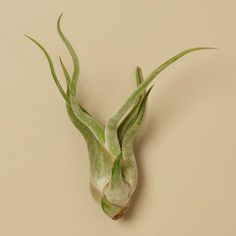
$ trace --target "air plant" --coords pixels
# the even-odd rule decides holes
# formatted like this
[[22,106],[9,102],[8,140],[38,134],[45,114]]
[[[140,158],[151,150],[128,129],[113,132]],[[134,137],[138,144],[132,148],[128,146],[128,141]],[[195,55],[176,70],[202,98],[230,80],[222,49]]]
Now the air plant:
[[77,87],[77,83],[79,75],[79,64],[78,57],[73,47],[61,29],[60,25],[62,13],[57,20],[57,30],[60,37],[69,52],[73,62],[73,74],[71,76],[61,58],[59,58],[60,62],[67,86],[66,91],[62,87],[56,74],[54,66],[51,57],[45,48],[33,38],[27,35],[26,36],[31,40],[42,50],[48,61],[51,73],[58,89],[65,101],[67,112],[70,119],[74,125],[83,136],[87,144],[90,162],[90,189],[93,197],[107,215],[114,220],[119,219],[127,210],[130,204],[132,196],[137,186],[138,174],[136,162],[133,147],[135,137],[143,119],[146,102],[153,85],[151,84],[160,72],[177,60],[189,53],[200,50],[213,48],[207,47],[201,47],[191,48],[181,52],[168,60],[162,64],[144,79],[140,66],[136,68],[136,81],[137,87],[129,97],[109,119],[104,127],[78,102],[76,97]]

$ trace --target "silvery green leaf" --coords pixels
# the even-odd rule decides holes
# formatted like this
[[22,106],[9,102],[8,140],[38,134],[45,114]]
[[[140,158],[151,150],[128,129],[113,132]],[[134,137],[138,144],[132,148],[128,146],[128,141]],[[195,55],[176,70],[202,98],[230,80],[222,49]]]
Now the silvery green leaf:
[[56,74],[54,66],[51,58],[49,54],[45,48],[37,41],[35,39],[28,35],[24,35],[28,38],[38,46],[42,51],[46,57],[49,64],[50,70],[53,78],[59,91],[67,103],[69,103],[69,99],[66,94],[60,83]]
[[[129,112],[119,125],[117,130],[119,142],[121,143],[123,139],[124,135],[130,126],[132,126],[133,122],[138,114],[139,107],[143,97],[145,93],[145,90],[144,93],[140,95],[136,101],[136,102],[133,106]],[[140,67],[137,67],[136,70],[136,81],[138,87],[143,81],[143,77],[142,72]]]
[[[67,96],[70,97],[70,83],[71,79],[67,69],[66,68],[61,58],[59,58],[60,62],[63,72],[66,82],[67,86]],[[92,116],[82,105],[78,104],[82,110],[84,112],[90,116],[91,118]]]
[[122,118],[135,102],[136,100],[144,91],[151,83],[161,71],[162,71],[167,67],[179,59],[188,54],[195,51],[209,49],[213,49],[215,48],[205,47],[198,47],[196,48],[191,48],[183,51],[168,60],[162,64],[149,75],[135,90],[125,102],[112,116],[108,121],[105,128],[105,143],[107,148],[116,156],[121,152],[121,149],[117,132],[118,124]]
[[70,82],[70,102],[72,109],[76,116],[83,124],[87,126],[97,139],[97,140],[103,144],[105,140],[104,139],[104,129],[95,119],[84,112],[78,104],[76,97],[76,91],[77,83],[79,75],[79,64],[78,57],[74,49],[71,44],[65,36],[61,29],[60,25],[61,17],[62,19],[62,14],[61,14],[58,19],[57,24],[57,28],[59,35],[69,52],[71,56],[73,63],[74,69],[71,81]]
[[133,147],[135,137],[143,119],[147,99],[152,87],[149,87],[159,73],[174,62],[187,54],[192,52],[204,49],[213,49],[205,47],[192,48],[184,51],[171,58],[161,65],[144,79],[140,67],[136,67],[136,77],[137,87],[134,91],[123,104],[107,122],[105,129],[98,123],[96,119],[87,112],[78,102],[76,98],[77,87],[77,83],[79,75],[79,63],[77,55],[74,49],[60,28],[61,14],[57,22],[57,29],[61,39],[70,53],[73,63],[73,74],[71,78],[61,58],[60,62],[66,82],[67,88],[66,93],[60,83],[56,74],[52,60],[49,54],[43,46],[30,36],[26,36],[32,41],[42,50],[46,57],[49,64],[51,73],[59,91],[65,100],[67,112],[70,119],[83,136],[87,144],[90,163],[90,189],[93,197],[107,215],[114,220],[118,219],[127,211],[137,184],[138,174],[136,162]]
[[125,181],[128,182],[131,188],[131,195],[134,192],[137,184],[138,178],[138,173],[136,161],[133,148],[134,140],[140,126],[142,122],[144,114],[146,103],[152,87],[151,87],[144,96],[141,103],[139,107],[138,115],[136,116],[134,121],[130,127],[125,134],[124,137],[122,141],[122,151],[124,162],[122,169],[123,176]]

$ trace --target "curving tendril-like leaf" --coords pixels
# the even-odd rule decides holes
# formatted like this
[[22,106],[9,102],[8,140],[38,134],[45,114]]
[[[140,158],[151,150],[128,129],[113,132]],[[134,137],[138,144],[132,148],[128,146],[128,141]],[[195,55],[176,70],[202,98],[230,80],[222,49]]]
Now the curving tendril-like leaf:
[[76,95],[76,88],[79,75],[79,62],[78,57],[73,47],[62,31],[61,29],[60,22],[63,14],[61,14],[58,19],[57,24],[57,30],[59,34],[59,35],[69,52],[71,56],[73,63],[74,69],[71,81],[70,82],[70,103],[73,111],[77,118],[83,123],[87,126],[97,139],[97,140],[103,144],[105,140],[104,139],[104,128],[92,117],[91,117],[79,107],[77,102]]
[[177,60],[192,52],[207,49],[214,49],[209,47],[200,47],[188,49],[169,59],[158,67],[144,79],[140,67],[136,67],[136,79],[137,87],[123,104],[107,122],[105,128],[79,104],[76,98],[78,77],[79,77],[79,62],[78,57],[73,47],[62,31],[60,25],[62,14],[58,17],[57,26],[57,30],[60,37],[67,49],[72,59],[73,65],[73,73],[71,77],[61,58],[59,58],[61,67],[66,81],[66,93],[59,81],[51,58],[48,52],[41,44],[31,37],[27,35],[25,35],[41,49],[47,58],[52,76],[60,93],[66,101],[66,107],[69,118],[83,136],[87,144],[90,163],[90,190],[94,199],[108,216],[114,220],[118,219],[127,211],[137,184],[138,174],[136,162],[133,147],[134,140],[143,119],[147,99],[153,86],[152,83],[158,74]]
[[[63,72],[66,82],[67,86],[67,96],[70,97],[70,80],[71,82],[70,76],[67,69],[66,68],[60,56],[59,59]],[[78,104],[80,106],[81,110],[87,114],[91,117],[93,117],[82,105]]]
[[28,35],[24,35],[32,41],[42,50],[46,57],[48,61],[51,73],[54,80],[59,91],[67,103],[70,103],[68,98],[65,92],[60,83],[56,74],[55,70],[51,57],[47,51],[40,43],[30,36]]
[[118,123],[134,103],[138,96],[145,90],[161,71],[162,71],[167,67],[179,59],[188,54],[192,52],[201,50],[210,49],[214,49],[216,48],[206,47],[196,47],[198,48],[194,48],[188,49],[178,54],[171,58],[161,65],[150,74],[136,89],[125,102],[114,114],[108,121],[105,128],[105,139],[106,147],[110,150],[113,155],[118,156],[121,151],[119,140],[117,133]]

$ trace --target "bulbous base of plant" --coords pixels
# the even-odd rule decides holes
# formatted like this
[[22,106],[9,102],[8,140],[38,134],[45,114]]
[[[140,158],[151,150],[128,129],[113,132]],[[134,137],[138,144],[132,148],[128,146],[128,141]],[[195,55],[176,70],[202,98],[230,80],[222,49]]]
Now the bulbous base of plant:
[[128,206],[124,208],[123,208],[119,213],[112,217],[113,220],[117,220],[123,216],[127,211],[128,210]]
[[120,206],[110,202],[104,194],[100,192],[91,184],[90,183],[90,188],[91,194],[96,202],[101,206],[105,214],[109,216],[112,220],[117,220],[123,216],[127,211],[129,207],[129,201],[122,206]]
[[129,205],[127,202],[127,204],[123,206],[119,206],[112,203],[107,200],[106,196],[104,196],[101,200],[101,205],[104,212],[105,213],[112,219],[114,220],[118,220],[120,218],[125,214],[128,209]]

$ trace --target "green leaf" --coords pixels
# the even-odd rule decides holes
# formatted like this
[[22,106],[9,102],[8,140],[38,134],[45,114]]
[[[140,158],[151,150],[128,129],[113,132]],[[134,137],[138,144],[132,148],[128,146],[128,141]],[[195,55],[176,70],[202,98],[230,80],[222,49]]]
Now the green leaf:
[[135,79],[136,77],[136,83],[138,87],[143,81],[144,80],[141,68],[138,66],[136,67],[136,71],[135,75],[136,73]]
[[38,46],[43,52],[46,57],[49,64],[50,70],[53,78],[59,91],[67,103],[70,103],[69,99],[61,85],[56,74],[52,60],[49,54],[45,48],[38,42],[33,38],[30,36],[26,35],[24,35],[28,38]]
[[102,144],[96,140],[98,139],[93,138],[90,142],[88,146],[89,157],[90,161],[90,173],[91,171],[90,178],[90,182],[91,184],[98,192],[103,193],[104,190],[111,178],[111,172],[114,160],[114,158],[111,154],[111,153],[107,151]]
[[115,160],[113,164],[112,171],[112,176],[111,174],[112,178],[110,179],[115,180],[116,180],[116,179],[121,177],[122,180],[121,171],[121,165],[122,155],[120,154]]
[[125,182],[124,182],[121,169],[122,165],[122,159],[123,161],[122,154],[121,152],[118,157],[115,160],[112,167],[111,176],[110,182],[108,188],[105,189],[104,193],[109,202],[119,206],[123,206],[128,202],[130,194],[130,190],[128,184]]
[[[71,80],[67,69],[66,68],[61,58],[59,58],[60,62],[63,72],[64,76],[66,80],[67,86],[67,95],[69,98],[70,94],[70,89],[69,91],[70,85],[70,80]],[[90,116],[91,117],[93,117],[82,105],[78,104],[82,110],[84,112]]]
[[[126,116],[119,125],[117,130],[118,134],[118,138],[121,145],[124,136],[129,127],[132,126],[133,122],[138,114],[139,107],[143,97],[145,93],[145,91],[141,94],[132,108]],[[138,87],[143,81],[143,77],[142,72],[140,67],[137,67],[136,70],[136,81]]]
[[69,92],[70,84],[70,77],[68,72],[60,56],[59,59],[63,72],[66,82],[67,86],[67,95],[69,98],[70,94],[70,90]]
[[71,121],[74,125],[80,132],[82,134],[88,145],[91,145],[91,140],[95,139],[95,138],[91,131],[76,117],[70,105],[71,104],[66,104],[66,107],[68,115]]
[[209,49],[214,49],[216,48],[204,47],[200,47],[196,48],[191,48],[181,52],[168,60],[162,64],[149,75],[135,90],[131,95],[120,108],[116,111],[114,115],[109,119],[105,128],[105,142],[107,147],[113,154],[117,156],[120,152],[121,150],[118,136],[117,132],[117,128],[118,124],[122,118],[135,102],[136,100],[144,91],[156,77],[157,75],[167,67],[173,63],[177,60],[190,53],[194,51]]
[[59,35],[69,52],[71,56],[73,63],[74,69],[72,77],[70,84],[70,103],[73,111],[78,119],[90,129],[99,142],[103,144],[105,140],[104,135],[104,129],[94,118],[89,116],[87,113],[82,110],[78,104],[76,97],[76,89],[79,73],[79,64],[78,57],[73,47],[66,37],[65,36],[61,29],[60,24],[62,14],[61,14],[58,19],[57,24],[57,28]]
[[147,92],[143,98],[141,104],[140,103],[138,114],[135,120],[128,130],[125,134],[123,139],[122,142],[122,151],[124,163],[122,169],[123,176],[125,181],[129,183],[131,188],[131,194],[133,193],[135,189],[137,184],[138,176],[137,166],[135,158],[133,149],[133,145],[135,137],[143,119],[146,103],[146,102],[152,88],[152,86]]
[[[56,74],[54,66],[51,58],[49,54],[45,48],[38,42],[33,38],[27,35],[24,35],[32,41],[42,50],[46,57],[48,61],[50,68],[51,73],[54,80],[57,86],[59,91],[67,103],[67,112],[70,118],[70,119],[75,126],[81,133],[85,139],[88,144],[92,139],[93,135],[89,129],[75,116],[73,111],[70,105],[70,102],[67,95],[69,93],[69,89],[67,87],[67,94],[66,94],[61,85]],[[65,69],[63,62],[60,60],[63,65],[63,72],[66,77],[67,85],[68,87],[69,80],[68,73]]]

